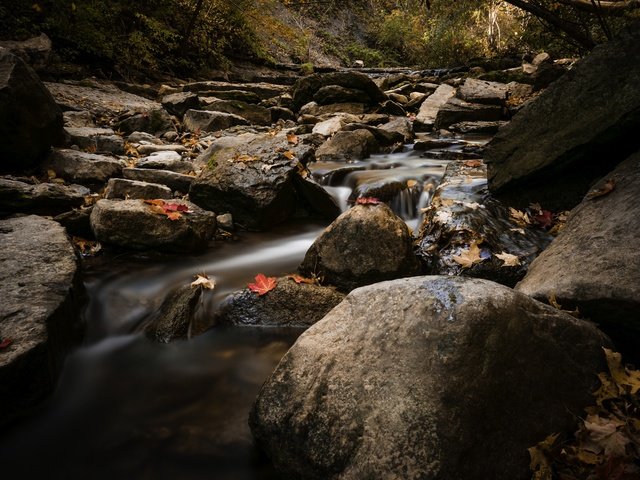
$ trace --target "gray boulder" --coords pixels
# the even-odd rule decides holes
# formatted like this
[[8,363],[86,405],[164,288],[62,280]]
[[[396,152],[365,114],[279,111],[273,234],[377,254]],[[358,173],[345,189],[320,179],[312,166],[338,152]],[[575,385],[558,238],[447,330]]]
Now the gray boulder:
[[330,86],[335,86],[362,91],[366,94],[369,102],[355,102],[358,103],[365,103],[372,105],[386,100],[386,96],[370,78],[364,74],[352,71],[345,72],[336,72],[321,74],[313,74],[298,80],[292,88],[293,106],[297,112],[304,105],[314,100],[314,96],[324,87]]
[[189,338],[198,334],[203,333],[203,330],[196,331],[194,327],[196,312],[200,304],[203,291],[202,287],[187,285],[175,289],[168,294],[157,313],[153,314],[151,318],[147,319],[143,328],[147,337],[159,343],[169,343],[174,340],[185,339]]
[[237,225],[250,230],[258,230],[267,229],[290,218],[296,210],[297,196],[293,178],[298,172],[299,165],[305,165],[309,159],[313,158],[313,148],[300,142],[295,145],[288,142],[285,133],[274,136],[260,135],[241,143],[236,142],[222,143],[209,150],[208,157],[203,159],[209,164],[194,181],[189,193],[191,201],[208,210],[231,213]]
[[410,143],[414,140],[415,136],[412,122],[408,118],[404,117],[396,117],[387,122],[380,126],[381,129],[391,132],[396,132],[402,134],[404,138],[404,143]]
[[499,480],[523,480],[531,478],[527,448],[544,439],[551,432],[573,432],[582,409],[593,402],[591,393],[597,382],[596,374],[606,368],[600,347],[610,345],[609,340],[591,324],[574,318],[505,287],[484,280],[443,277],[417,277],[373,285],[353,291],[322,320],[307,330],[287,353],[260,392],[250,416],[250,426],[257,443],[268,453],[283,478],[360,480],[365,478]]
[[577,307],[584,316],[600,324],[602,329],[611,336],[620,348],[625,347],[636,355],[640,344],[640,251],[636,248],[640,229],[640,210],[637,199],[640,194],[640,154],[635,154],[621,164],[594,187],[596,191],[604,188],[607,181],[612,180],[615,186],[611,192],[600,197],[587,198],[571,212],[565,227],[551,244],[532,264],[525,278],[516,286],[518,290],[546,303],[554,293],[561,307],[571,310]]
[[122,137],[118,135],[110,128],[80,127],[65,127],[65,133],[67,138],[66,142],[68,146],[76,145],[82,149],[97,152],[106,152],[118,155],[124,154],[124,141]]
[[506,84],[471,78],[467,78],[459,88],[456,93],[456,97],[467,102],[474,103],[497,105],[501,106],[505,104],[508,92],[508,88]]
[[306,115],[317,116],[332,115],[338,113],[356,115],[363,115],[366,109],[366,105],[362,103],[344,103],[324,105],[319,105],[315,102],[310,102],[303,105],[299,110],[299,114],[302,116]]
[[445,129],[454,124],[462,122],[487,121],[497,121],[502,119],[503,113],[503,108],[498,105],[474,103],[467,102],[456,97],[452,97],[443,105],[439,109],[435,120],[434,127],[436,130]]
[[70,149],[54,149],[42,167],[46,170],[51,170],[59,177],[71,182],[94,184],[99,184],[104,183],[109,179],[113,177],[118,177],[122,175],[123,165],[120,160],[102,155],[93,154]]
[[192,132],[198,131],[207,132],[213,132],[226,129],[236,125],[249,125],[249,122],[240,116],[229,113],[200,110],[188,110],[184,116],[184,125],[186,129]]
[[339,85],[327,85],[320,88],[313,96],[313,101],[320,105],[325,105],[339,103],[370,103],[370,96],[362,90],[353,88],[346,88]]
[[376,205],[356,205],[338,217],[315,241],[307,252],[298,270],[305,275],[323,279],[323,283],[335,286],[342,291],[349,291],[360,286],[391,279],[415,275],[419,272],[419,263],[413,252],[411,234],[405,222],[393,213],[389,207],[384,204]]
[[321,319],[344,298],[343,294],[332,288],[312,284],[298,283],[292,278],[279,277],[276,288],[261,296],[247,289],[236,292],[225,299],[219,310],[216,323],[240,326],[272,326],[305,327],[312,325]]
[[117,125],[119,130],[128,135],[134,132],[145,132],[153,134],[161,134],[173,130],[173,123],[170,116],[162,107],[158,107],[148,112],[134,113],[119,121]]
[[428,131],[433,128],[438,112],[443,105],[455,94],[455,88],[446,84],[442,84],[422,102],[414,123],[414,128],[418,131]]
[[32,168],[44,159],[52,145],[61,145],[64,141],[62,112],[51,95],[40,81],[35,72],[20,59],[5,49],[0,48],[0,169],[6,171]]
[[161,101],[162,106],[167,110],[167,112],[181,119],[187,110],[193,109],[196,110],[200,109],[201,103],[197,95],[193,93],[183,92],[175,93],[164,96]]
[[80,206],[84,203],[84,194],[78,188],[50,183],[31,184],[15,180],[0,178],[0,212],[4,213],[25,212],[46,215],[55,215]]
[[172,200],[171,203],[188,207],[188,212],[180,212],[181,216],[176,220],[171,220],[167,216],[155,211],[152,205],[147,204],[140,200],[128,200],[116,201],[103,199],[97,202],[92,211],[90,219],[93,232],[95,236],[99,241],[127,249],[140,250],[151,249],[180,252],[192,252],[205,249],[216,229],[215,215],[183,200]]
[[361,160],[379,151],[379,146],[374,135],[369,131],[365,129],[360,129],[353,131],[340,131],[320,146],[315,154],[318,161],[350,161]]
[[205,105],[202,109],[209,111],[229,113],[243,118],[250,123],[256,125],[271,125],[272,122],[271,113],[267,108],[262,106],[240,101],[226,100],[215,99]]
[[80,341],[83,330],[79,314],[81,305],[82,289],[75,252],[62,226],[54,221],[35,216],[24,216],[0,221],[0,296],[0,339],[10,339],[12,344],[0,351],[0,397],[2,401],[0,412],[0,427],[13,418],[34,408],[52,390],[66,354],[72,346]]
[[404,143],[405,138],[404,134],[397,130],[391,130],[364,124],[362,123],[349,123],[342,129],[345,131],[353,131],[363,129],[368,131],[374,135],[375,139],[380,146],[387,147],[400,143]]
[[195,170],[196,168],[193,162],[183,160],[181,155],[174,151],[169,150],[167,151],[158,151],[151,154],[150,156],[139,159],[136,163],[136,168],[142,168],[164,170],[172,171],[178,173],[186,174]]
[[638,149],[637,133],[640,128],[640,90],[634,87],[640,83],[640,28],[628,30],[611,42],[597,46],[588,56],[577,62],[569,72],[521,109],[509,124],[502,128],[488,145],[485,154],[485,160],[488,164],[489,188],[495,195],[515,205],[524,206],[535,201],[554,211],[571,208],[579,202],[594,180],[604,175],[618,163]]
[[196,177],[167,170],[144,168],[124,168],[122,172],[124,178],[131,180],[135,180],[145,182],[165,185],[172,190],[185,194],[189,192],[190,188]]
[[30,38],[26,40],[20,41],[10,40],[0,41],[0,48],[5,48],[21,59],[35,70],[39,71],[47,67],[50,60],[52,49],[52,42],[46,34],[42,33],[39,36]]
[[104,194],[104,198],[109,199],[168,199],[172,198],[172,193],[171,189],[164,185],[118,178],[113,178],[108,181]]

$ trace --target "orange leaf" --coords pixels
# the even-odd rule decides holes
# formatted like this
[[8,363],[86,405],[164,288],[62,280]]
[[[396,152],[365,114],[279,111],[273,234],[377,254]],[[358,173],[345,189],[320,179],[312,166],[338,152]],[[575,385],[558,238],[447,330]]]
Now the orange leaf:
[[164,211],[167,212],[187,212],[188,210],[188,206],[180,204],[174,203],[165,203],[163,207]]
[[287,277],[293,280],[298,284],[316,284],[316,280],[304,277],[300,275],[296,274],[291,274],[287,275]]
[[478,160],[469,160],[464,162],[464,166],[468,167],[472,167],[472,168],[476,167],[480,167],[482,165],[482,161]]
[[145,199],[147,200],[143,200],[145,204],[156,206],[160,206],[161,207],[165,204],[164,200],[160,199]]
[[183,217],[182,216],[179,212],[165,212],[167,217],[171,220],[174,221],[178,220]]
[[361,197],[357,199],[355,203],[358,205],[375,205],[383,203],[382,201],[376,198],[372,197]]
[[610,193],[615,187],[615,181],[612,179],[608,179],[605,183],[603,187],[599,189],[590,191],[586,196],[587,199],[591,199],[606,195]]
[[289,150],[287,152],[286,150],[283,154],[287,159],[292,160],[295,158],[295,154],[293,151]]
[[254,292],[261,296],[265,294],[274,289],[277,285],[277,279],[274,277],[266,277],[264,274],[260,273],[256,275],[254,283],[249,283],[248,286],[249,289]]
[[293,133],[288,133],[287,135],[287,139],[288,143],[293,145],[297,145],[299,141],[297,136]]

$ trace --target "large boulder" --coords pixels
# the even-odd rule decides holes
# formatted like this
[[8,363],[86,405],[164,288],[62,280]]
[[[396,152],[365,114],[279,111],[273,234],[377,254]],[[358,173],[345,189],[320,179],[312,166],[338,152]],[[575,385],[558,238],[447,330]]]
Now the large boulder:
[[84,184],[101,184],[107,182],[110,178],[122,176],[123,162],[116,158],[69,149],[54,149],[43,166],[44,169],[52,171],[57,177],[62,178],[68,181]]
[[340,131],[320,146],[315,154],[318,161],[352,161],[361,160],[368,157],[373,153],[379,152],[379,145],[374,134],[365,129],[358,129],[353,131]]
[[168,170],[145,168],[124,168],[122,172],[124,178],[138,181],[165,185],[172,190],[177,191],[184,194],[188,193],[191,186],[195,178],[194,176],[178,173]]
[[572,211],[563,230],[551,244],[532,264],[525,278],[517,285],[516,289],[546,303],[553,294],[564,309],[572,310],[577,307],[582,314],[600,324],[602,329],[609,334],[620,347],[626,346],[637,354],[640,338],[640,251],[636,248],[640,229],[640,208],[637,201],[640,191],[640,154],[636,154],[619,165],[617,169],[595,186],[595,191],[607,191],[613,184],[613,190],[600,197],[587,198]]
[[467,102],[476,103],[498,105],[503,106],[507,98],[508,90],[508,86],[502,83],[486,81],[468,77],[456,92],[456,97]]
[[245,102],[229,100],[214,99],[206,104],[203,109],[208,111],[223,112],[235,115],[243,118],[253,125],[271,125],[271,113],[266,107]]
[[62,112],[51,95],[40,81],[35,72],[20,59],[5,49],[0,48],[0,170],[6,171],[31,168],[35,166],[45,157],[52,145],[59,145],[64,142],[63,121]]
[[9,340],[11,345],[0,350],[0,396],[2,403],[0,410],[0,427],[13,417],[29,411],[52,390],[66,353],[82,337],[82,326],[79,315],[82,286],[80,281],[76,255],[63,227],[54,221],[36,216],[24,216],[0,221],[0,296],[0,342]]
[[356,205],[336,219],[315,241],[307,252],[299,269],[304,275],[320,278],[326,283],[335,286],[344,292],[360,286],[391,279],[415,275],[419,272],[419,263],[412,250],[412,241],[411,234],[405,222],[393,213],[387,205],[382,204],[374,205]]
[[131,200],[115,201],[103,199],[97,202],[91,213],[90,222],[95,236],[99,241],[127,249],[137,250],[154,249],[165,251],[186,252],[192,252],[205,249],[209,241],[213,236],[216,227],[215,214],[204,210],[191,203],[177,199],[167,203],[185,207],[189,210],[180,212],[179,218],[173,220],[149,204],[141,200]]
[[599,46],[535,99],[522,108],[509,124],[502,128],[485,150],[485,160],[488,164],[489,187],[494,194],[518,206],[525,206],[532,202],[538,202],[552,210],[572,208],[578,203],[594,180],[605,174],[640,147],[637,132],[640,127],[640,90],[634,87],[640,83],[640,29],[635,26],[613,41]]
[[452,97],[443,105],[439,109],[435,120],[434,127],[436,130],[445,129],[454,124],[462,122],[485,121],[497,121],[502,118],[503,110],[500,105],[467,102],[456,97]]
[[206,159],[208,165],[195,180],[191,186],[190,197],[193,202],[208,210],[231,213],[236,224],[250,230],[260,230],[267,229],[290,218],[295,212],[298,197],[293,177],[299,174],[300,166],[305,165],[313,156],[313,147],[300,142],[292,144],[283,133],[275,136],[267,135],[254,136],[241,143],[231,141],[219,143],[209,150]]
[[45,69],[48,65],[51,57],[52,47],[52,42],[45,33],[41,33],[39,36],[30,38],[22,41],[8,40],[0,41],[0,48],[5,48],[15,55],[19,57],[25,62],[37,71]]
[[213,132],[226,129],[238,125],[247,125],[250,123],[242,117],[230,113],[202,110],[188,110],[184,115],[184,127],[188,130],[192,132],[200,131],[205,132]]
[[[353,71],[348,71],[344,72],[335,72],[309,75],[297,81],[292,90],[293,102],[293,107],[297,112],[304,105],[314,100],[315,96],[323,87],[336,86],[352,90],[352,94],[356,91],[364,92],[364,98],[368,99],[368,104],[372,105],[386,100],[386,96],[373,81],[365,74]],[[350,100],[343,100],[340,102],[353,102],[352,96]],[[338,97],[333,96],[332,99],[337,102]]]
[[414,123],[415,130],[420,131],[427,131],[433,128],[439,110],[456,92],[455,88],[446,84],[442,84],[431,94],[421,104]]
[[321,319],[344,298],[343,294],[332,288],[316,285],[311,280],[296,276],[278,278],[276,287],[262,296],[247,289],[240,290],[227,297],[222,304],[218,316],[217,323],[241,326],[272,326],[305,327],[312,325]]
[[368,286],[352,292],[322,320],[307,330],[287,353],[260,392],[249,418],[254,438],[267,453],[284,478],[357,480],[365,478],[499,480],[522,480],[531,478],[527,448],[544,439],[551,432],[572,432],[582,409],[593,401],[591,393],[597,382],[596,374],[606,368],[600,347],[609,345],[608,339],[589,322],[581,321],[498,284],[484,280],[434,276],[410,278]]

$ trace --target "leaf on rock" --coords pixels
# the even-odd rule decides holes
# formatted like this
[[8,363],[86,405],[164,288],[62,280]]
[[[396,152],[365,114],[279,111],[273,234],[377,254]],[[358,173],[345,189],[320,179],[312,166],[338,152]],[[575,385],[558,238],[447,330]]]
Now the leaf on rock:
[[591,199],[603,196],[608,194],[615,189],[615,180],[609,178],[605,183],[602,188],[590,191],[586,194],[586,199]]
[[161,199],[147,199],[142,201],[149,205],[149,209],[156,214],[166,215],[170,220],[174,221],[178,220],[183,217],[180,212],[190,213],[188,206],[177,203],[166,202]]
[[548,455],[555,443],[558,436],[558,434],[554,434],[548,436],[545,440],[539,443],[534,447],[529,448],[528,450],[530,457],[530,468],[534,474],[532,478],[534,480],[552,480],[553,478],[551,463]]
[[549,228],[553,225],[554,221],[553,214],[551,211],[545,210],[540,210],[538,214],[533,217],[537,225],[543,228]]
[[531,220],[528,214],[519,210],[510,207],[509,210],[511,219],[516,223],[521,226],[526,226],[531,224]]
[[295,154],[293,151],[289,150],[284,152],[283,153],[283,154],[287,159],[292,160],[294,159],[296,155]]
[[482,166],[482,161],[480,160],[468,160],[463,163],[464,166],[474,168]]
[[254,292],[261,296],[265,294],[274,289],[277,285],[277,279],[274,277],[266,277],[264,274],[260,273],[256,275],[254,283],[249,283],[248,286],[249,289]]
[[246,154],[236,154],[232,159],[233,161],[246,163],[247,162],[253,162],[259,160],[259,157]]
[[164,200],[158,199],[146,199],[142,201],[146,204],[147,204],[155,206],[159,206],[161,207],[165,204]]
[[617,385],[627,390],[634,396],[640,389],[640,371],[634,370],[629,370],[622,365],[621,360],[621,354],[605,348],[603,348],[608,366],[613,380]]
[[311,278],[307,278],[297,274],[290,274],[286,276],[288,277],[287,278],[291,279],[297,283],[298,284],[307,284],[314,285],[318,283],[316,279]]
[[0,339],[0,350],[8,348],[12,343],[13,343],[11,339],[7,338],[3,338],[5,339]]
[[504,251],[499,254],[495,254],[495,256],[504,262],[502,266],[503,267],[517,266],[521,265],[521,263],[517,255],[510,254]]
[[205,289],[213,290],[215,288],[216,284],[215,280],[211,279],[205,274],[197,274],[195,280],[189,285],[192,287],[201,287]]
[[377,205],[383,203],[380,199],[373,197],[361,197],[356,199],[356,205]]
[[463,250],[459,255],[451,257],[455,262],[459,264],[464,268],[471,268],[474,264],[482,262],[485,259],[481,257],[481,251],[478,245],[475,241],[470,244],[469,250]]
[[189,208],[185,205],[176,203],[164,203],[163,208],[165,212],[188,212]]
[[298,136],[293,133],[288,133],[287,136],[287,140],[289,144],[296,145],[300,142],[299,141]]
[[179,212],[164,212],[169,220],[174,221],[178,220],[183,217],[182,216]]

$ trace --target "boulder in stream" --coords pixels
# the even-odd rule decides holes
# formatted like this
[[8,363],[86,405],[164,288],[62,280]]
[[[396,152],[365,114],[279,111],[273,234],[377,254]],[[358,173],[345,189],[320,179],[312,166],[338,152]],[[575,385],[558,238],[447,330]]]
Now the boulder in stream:
[[0,427],[13,418],[31,410],[52,390],[66,354],[72,346],[80,341],[83,331],[79,315],[83,290],[79,277],[76,255],[63,227],[54,221],[33,215],[0,220],[0,298],[0,343],[9,344],[0,349],[0,396],[2,403],[0,410]]
[[365,129],[360,129],[352,131],[339,131],[332,137],[319,147],[316,153],[316,157],[318,161],[350,161],[361,160],[379,151],[379,145],[374,135],[369,131]]
[[250,426],[257,442],[267,453],[283,478],[360,480],[390,478],[447,480],[530,479],[528,448],[542,440],[551,432],[573,432],[584,407],[594,402],[591,393],[597,382],[597,373],[607,368],[601,348],[611,342],[589,322],[581,321],[501,285],[484,280],[433,276],[397,280],[355,289],[323,319],[308,329],[287,353],[260,392],[250,416]]
[[259,295],[248,289],[244,289],[232,294],[223,302],[217,315],[216,324],[228,324],[238,326],[268,326],[291,327],[309,327],[321,319],[344,298],[344,294],[339,292],[333,288],[314,284],[312,280],[293,275],[278,278],[276,288],[263,295]]
[[198,334],[203,333],[204,329],[198,330],[194,329],[195,318],[195,314],[201,300],[203,290],[202,287],[187,285],[175,289],[169,293],[163,302],[158,312],[145,322],[144,330],[147,337],[159,343],[169,343],[174,340],[185,339]]
[[603,330],[612,337],[621,350],[628,352],[637,360],[640,340],[640,251],[637,247],[640,228],[640,208],[637,200],[640,195],[640,152],[623,162],[612,172],[593,187],[592,192],[608,192],[601,196],[588,196],[571,213],[564,228],[553,242],[532,264],[525,278],[516,286],[517,290],[544,302],[553,296],[564,309],[571,310],[578,308],[582,315],[598,323]]
[[153,249],[177,252],[193,252],[204,249],[213,236],[216,227],[215,214],[204,210],[189,202],[176,199],[166,203],[187,208],[187,212],[182,210],[174,221],[156,207],[141,200],[127,200],[117,201],[104,199],[97,202],[92,211],[90,219],[93,232],[99,241],[127,249],[138,250]]
[[64,140],[62,112],[52,96],[43,85],[34,71],[22,60],[5,49],[0,48],[0,169],[6,171],[31,168],[43,160],[52,145],[61,145]]
[[347,292],[360,286],[391,279],[419,274],[419,263],[412,250],[411,234],[405,222],[393,213],[385,203],[373,205],[356,205],[337,218],[315,241],[307,252],[299,268],[300,272],[308,276],[322,279],[323,283],[336,286],[340,290]]

